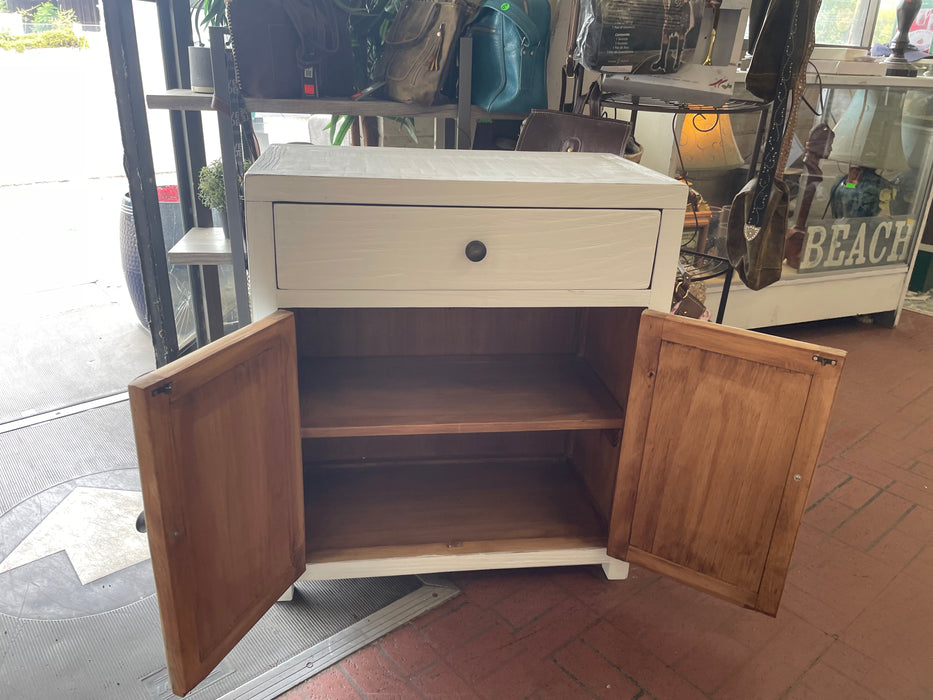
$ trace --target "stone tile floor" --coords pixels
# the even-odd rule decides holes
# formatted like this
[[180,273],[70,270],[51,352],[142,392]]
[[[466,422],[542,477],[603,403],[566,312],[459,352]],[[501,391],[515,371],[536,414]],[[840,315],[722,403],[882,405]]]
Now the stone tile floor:
[[800,533],[781,609],[774,619],[724,603],[634,566],[629,580],[609,582],[598,568],[564,568],[452,574],[464,594],[351,656],[282,696],[285,700],[342,699],[590,698],[680,700],[919,700],[933,698],[933,359],[933,318],[906,310],[897,329],[880,328],[850,319],[779,329],[781,335],[847,349],[849,356]]

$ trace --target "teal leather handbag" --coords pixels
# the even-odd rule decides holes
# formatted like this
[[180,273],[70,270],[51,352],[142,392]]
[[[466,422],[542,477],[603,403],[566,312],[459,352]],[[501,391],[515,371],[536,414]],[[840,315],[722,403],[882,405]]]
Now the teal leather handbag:
[[472,103],[490,112],[528,113],[531,109],[547,108],[546,71],[550,26],[550,6],[548,0],[485,0],[467,31],[473,42]]

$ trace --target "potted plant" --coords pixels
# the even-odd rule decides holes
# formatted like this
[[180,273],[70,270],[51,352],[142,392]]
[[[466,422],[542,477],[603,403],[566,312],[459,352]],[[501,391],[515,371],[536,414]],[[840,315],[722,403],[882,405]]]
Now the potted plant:
[[202,39],[200,28],[207,29],[212,26],[226,27],[225,5],[224,0],[193,0],[191,7],[194,28],[197,36],[197,42],[188,48],[191,91],[202,93],[213,93],[213,82],[210,47],[205,45]]
[[225,237],[229,237],[226,212],[226,205],[224,185],[223,163],[220,158],[201,168],[199,175],[198,186],[198,197],[205,206],[216,212],[221,222]]
[[[223,164],[222,159],[217,159],[201,169],[198,182],[198,197],[203,204],[217,213],[215,221],[219,218],[225,236],[229,239],[229,233],[227,220]],[[247,160],[244,164],[244,171],[250,167],[251,163]]]
[[[122,267],[128,293],[140,324],[148,330],[149,326],[134,214],[130,197],[127,192],[123,197],[120,212],[119,236]],[[193,336],[195,324],[191,293],[186,266],[169,265],[169,281],[179,340],[183,343]],[[164,244],[163,255],[179,241],[184,233],[177,185],[157,186],[157,193]]]

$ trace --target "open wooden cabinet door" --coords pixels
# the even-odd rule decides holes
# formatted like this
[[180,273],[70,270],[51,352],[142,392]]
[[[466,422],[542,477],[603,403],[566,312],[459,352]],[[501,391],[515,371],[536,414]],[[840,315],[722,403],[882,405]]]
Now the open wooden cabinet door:
[[181,696],[190,691],[213,669],[305,569],[305,536],[299,420],[295,323],[291,312],[277,312],[131,383],[129,390],[151,554],[172,691]]
[[807,495],[831,409],[845,352],[646,310],[640,325],[611,520],[608,553],[738,604],[773,615],[777,612]]

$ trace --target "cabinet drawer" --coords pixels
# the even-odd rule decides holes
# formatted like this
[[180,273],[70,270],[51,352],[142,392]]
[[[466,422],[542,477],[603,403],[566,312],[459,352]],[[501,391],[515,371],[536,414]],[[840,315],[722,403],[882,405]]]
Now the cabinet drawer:
[[[291,204],[274,204],[274,220],[277,287],[288,290],[590,290],[649,289],[661,216],[658,210],[481,208]],[[475,263],[465,255],[466,245],[475,239],[485,244],[486,257]]]

